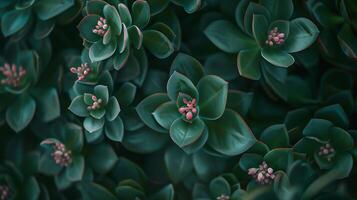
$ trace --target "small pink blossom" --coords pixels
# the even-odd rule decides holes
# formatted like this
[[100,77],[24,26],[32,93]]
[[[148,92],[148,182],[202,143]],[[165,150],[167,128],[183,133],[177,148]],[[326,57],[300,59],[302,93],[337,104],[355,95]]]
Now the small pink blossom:
[[107,23],[107,20],[104,18],[102,17],[101,16],[97,22],[97,24],[93,30],[92,28],[92,32],[102,37],[105,35],[109,27]]
[[86,78],[91,71],[91,69],[88,65],[87,63],[82,63],[84,64],[80,64],[82,65],[78,67],[71,67],[70,70],[72,73],[77,74],[77,80],[82,80]]
[[184,97],[183,102],[187,105],[182,107],[181,107],[177,110],[182,114],[186,116],[184,117],[188,120],[192,120],[195,113],[196,115],[197,111],[196,104],[196,100],[195,98],[190,101],[185,98]]
[[267,45],[272,46],[282,44],[285,42],[285,34],[283,33],[278,32],[278,28],[276,27],[275,27],[269,32],[267,40],[265,42]]
[[0,71],[4,77],[4,79],[1,79],[0,84],[7,85],[15,88],[20,86],[22,80],[25,76],[26,74],[26,70],[21,66],[18,67],[14,64],[11,65],[7,63],[5,63],[3,67],[2,65],[0,68]]

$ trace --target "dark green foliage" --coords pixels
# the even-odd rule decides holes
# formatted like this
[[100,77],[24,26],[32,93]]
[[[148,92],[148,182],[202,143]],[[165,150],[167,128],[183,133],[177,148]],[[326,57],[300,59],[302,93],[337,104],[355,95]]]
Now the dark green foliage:
[[92,0],[0,0],[0,200],[68,200],[72,199],[95,200],[292,200],[357,199],[354,183],[357,176],[357,98],[356,93],[357,61],[357,2],[352,0]]

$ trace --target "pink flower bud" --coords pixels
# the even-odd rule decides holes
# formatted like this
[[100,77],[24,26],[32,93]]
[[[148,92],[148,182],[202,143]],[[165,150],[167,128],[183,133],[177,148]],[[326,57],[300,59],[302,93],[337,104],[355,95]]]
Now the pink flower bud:
[[255,168],[249,168],[248,171],[248,175],[255,175],[257,171],[257,169]]
[[193,114],[190,112],[189,111],[186,115],[186,119],[189,120],[191,120],[193,118]]

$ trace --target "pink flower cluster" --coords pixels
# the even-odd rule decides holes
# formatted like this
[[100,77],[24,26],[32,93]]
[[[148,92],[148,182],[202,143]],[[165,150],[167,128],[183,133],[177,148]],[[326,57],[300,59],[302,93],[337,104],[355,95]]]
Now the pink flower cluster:
[[5,63],[3,67],[2,65],[0,68],[0,71],[5,78],[1,80],[1,84],[7,85],[12,87],[16,87],[20,86],[21,82],[21,81],[26,74],[26,71],[22,66],[18,67],[14,64],[11,65],[7,63]]
[[215,199],[217,200],[229,200],[230,198],[230,197],[224,194],[222,194]]
[[187,120],[191,120],[193,117],[193,115],[197,113],[196,104],[196,100],[195,98],[190,101],[185,98],[183,98],[183,102],[187,105],[186,106],[180,107],[178,111],[182,114],[185,115],[185,116]]
[[92,105],[88,106],[87,109],[88,110],[95,110],[100,108],[103,101],[101,100],[103,99],[98,98],[94,95],[92,95],[92,99],[93,101]]
[[77,67],[78,68],[74,67],[71,67],[70,70],[72,73],[77,74],[77,80],[82,80],[90,73],[91,69],[88,65],[87,63],[82,63],[81,66]]
[[320,149],[318,153],[319,156],[327,156],[327,160],[330,161],[331,161],[332,154],[334,154],[335,150],[329,143],[326,144],[320,147]]
[[272,46],[278,44],[278,45],[284,43],[285,39],[283,38],[285,38],[285,34],[283,33],[278,32],[278,28],[276,27],[275,27],[269,32],[268,37],[268,38],[265,42],[267,45]]
[[276,175],[275,176],[274,171],[272,168],[268,167],[267,163],[264,160],[259,166],[259,168],[249,168],[248,171],[248,175],[253,176],[256,181],[257,182],[261,184],[268,184],[272,182],[275,179]]
[[53,152],[51,155],[55,163],[63,167],[67,167],[72,161],[71,151],[66,149],[65,145],[61,143],[58,142],[53,144]]
[[4,185],[0,185],[0,200],[6,200],[10,199],[11,194],[10,193],[10,188],[8,186]]
[[93,30],[92,28],[92,32],[102,37],[105,35],[109,27],[107,23],[105,18],[102,17],[101,16],[97,22],[97,24]]

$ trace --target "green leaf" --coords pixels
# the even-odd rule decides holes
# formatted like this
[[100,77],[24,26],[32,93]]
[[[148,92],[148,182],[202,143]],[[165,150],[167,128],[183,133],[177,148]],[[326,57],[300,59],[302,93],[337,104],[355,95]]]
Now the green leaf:
[[30,10],[26,9],[28,10],[12,10],[7,12],[1,16],[1,29],[5,37],[12,35],[20,30],[25,27],[30,18]]
[[119,89],[119,90],[116,95],[120,104],[121,105],[125,107],[128,106],[134,101],[137,89],[137,87],[133,84],[129,82],[125,82]]
[[[40,187],[35,177],[33,176],[26,178],[23,184],[23,187],[20,194],[16,197],[23,198],[25,198],[29,200],[34,200],[39,199],[40,194],[41,192]],[[22,193],[24,194],[21,194]]]
[[118,9],[120,17],[123,23],[128,27],[132,25],[132,18],[130,12],[128,8],[125,4],[121,3],[118,4]]
[[149,200],[161,199],[166,200],[174,200],[174,188],[172,184],[170,184],[161,189],[159,191],[149,198]]
[[47,122],[53,120],[58,117],[60,116],[60,104],[58,94],[56,89],[52,87],[48,88],[40,88],[34,91],[37,105],[37,112],[40,117],[42,121]]
[[136,49],[140,49],[142,45],[143,39],[143,35],[139,28],[135,25],[132,26],[128,28],[128,33],[130,40]]
[[207,75],[200,80],[197,87],[199,94],[199,100],[198,105],[200,109],[199,116],[205,119],[212,120],[217,119],[223,115],[226,105],[228,90],[228,83],[219,77],[212,75]]
[[289,145],[289,137],[288,132],[284,124],[276,124],[278,125],[274,125],[270,126],[267,128],[261,133],[260,140],[270,147],[270,149],[285,147],[288,147]]
[[171,180],[175,183],[179,182],[185,178],[192,172],[193,168],[192,161],[192,157],[184,152],[179,148],[173,146],[169,148],[168,148],[165,153],[164,155],[164,159],[168,174]]
[[268,10],[263,6],[259,4],[254,2],[250,2],[245,12],[244,19],[244,29],[246,33],[253,36],[253,27],[254,29],[253,22],[253,16],[256,15],[262,15],[268,19],[269,22],[270,20],[270,14]]
[[100,36],[92,32],[93,28],[95,28],[100,17],[101,16],[95,15],[87,15],[81,20],[77,27],[79,31],[82,38],[88,41],[93,43],[98,41],[102,38]]
[[228,93],[227,103],[226,107],[231,109],[237,112],[243,116],[247,115],[248,112],[250,108],[253,98],[254,94],[251,92],[244,92],[233,90],[229,90]]
[[73,181],[80,181],[82,178],[84,171],[85,166],[84,159],[84,158],[85,157],[77,155],[79,156],[73,156],[72,158],[72,162],[66,169],[66,176],[68,180]]
[[246,153],[244,154],[243,154],[239,161],[239,165],[241,169],[247,172],[249,169],[250,168],[255,168],[259,167],[260,164],[264,161],[262,156],[258,154],[252,153]]
[[270,12],[272,16],[272,20],[278,20],[276,19],[286,20],[290,19],[291,15],[292,16],[294,9],[294,5],[292,0],[261,0],[261,4],[267,8]]
[[206,143],[208,139],[208,134],[209,136],[207,129],[204,129],[204,130],[200,137],[193,143],[189,145],[182,147],[182,150],[188,154],[193,154],[199,151]]
[[129,51],[130,46],[128,45],[127,44],[123,52],[117,51],[115,53],[113,57],[113,61],[114,69],[119,70],[126,64],[130,54],[130,49]]
[[209,185],[210,192],[212,197],[218,197],[223,194],[225,195],[229,195],[231,194],[231,190],[230,185],[226,179],[221,176],[219,176],[212,180]]
[[171,55],[174,51],[173,45],[169,39],[162,33],[158,31],[154,30],[147,30],[143,32],[143,43],[146,48],[155,56],[158,58],[162,59],[166,58]]
[[104,118],[100,119],[96,119],[91,117],[86,117],[84,121],[83,120],[83,125],[86,130],[90,133],[92,133],[99,130],[104,126],[104,122],[105,122]]
[[247,150],[252,146],[253,146],[256,140],[253,134],[250,129],[241,116],[237,113],[227,108],[223,115],[218,120],[212,121],[205,121],[208,128],[209,133],[209,137],[207,143],[208,145],[216,151],[224,155],[231,156],[239,155]]
[[98,41],[91,45],[90,49],[89,50],[89,56],[92,62],[95,62],[104,60],[112,56],[117,48],[117,42],[114,40],[109,43],[110,44],[104,45],[102,41]]
[[149,27],[148,29],[155,30],[156,30],[162,33],[173,43],[174,43],[177,36],[176,35],[176,34],[173,29],[164,23],[162,22],[158,22],[154,24]]
[[272,168],[276,171],[281,170],[286,171],[291,163],[293,162],[293,157],[291,149],[277,148],[279,149],[274,149],[270,151],[264,156],[264,160],[267,162],[268,166]]
[[315,24],[308,19],[306,18],[296,18],[290,22],[290,32],[289,36],[286,40],[282,47],[284,50],[290,53],[301,51],[305,49],[314,43],[318,36],[319,32],[319,31]]
[[94,94],[97,98],[98,99],[102,99],[102,104],[105,105],[108,103],[109,97],[108,87],[103,85],[98,85],[96,86],[95,86],[94,90]]
[[262,46],[264,45],[267,38],[268,32],[268,22],[265,16],[263,15],[253,15],[253,18],[252,31],[255,38],[255,39],[260,46]]
[[256,48],[252,48],[250,49],[246,49],[242,50],[239,52],[237,61],[239,74],[244,77],[254,80],[259,80],[261,76],[260,62],[261,58],[260,53],[260,49]]
[[175,120],[180,117],[181,117],[181,115],[178,111],[178,108],[175,102],[167,102],[160,105],[160,106],[156,108],[154,112],[152,113],[155,119],[160,125],[166,129],[170,129],[170,127]]
[[303,135],[308,136],[310,136],[318,138],[322,140],[327,140],[328,138],[328,134],[330,127],[334,126],[333,125],[330,121],[322,119],[311,119],[304,129],[303,131]]
[[336,151],[341,152],[347,151],[352,149],[354,144],[354,141],[350,134],[346,131],[341,128],[337,127],[332,127],[330,130],[330,136],[331,140],[330,142]]
[[250,0],[243,0],[239,1],[237,6],[235,10],[235,20],[239,27],[242,31],[245,29],[244,26],[244,16],[246,12],[246,10],[250,2]]
[[92,1],[88,1],[85,8],[86,8],[85,11],[89,14],[94,14],[98,15],[103,16],[103,10],[105,6],[105,5],[109,4],[107,2],[100,0],[90,0]]
[[[35,0],[21,0],[23,1],[18,1],[15,6],[15,7],[17,10],[21,10],[31,7],[35,2]],[[5,4],[7,4],[6,0],[5,0]]]
[[190,79],[180,73],[176,72],[173,72],[169,79],[167,83],[167,93],[169,97],[172,101],[176,101],[178,97],[179,93],[183,93],[192,97],[193,98],[198,98],[198,92],[196,88]]
[[137,25],[139,28],[143,28],[149,23],[150,17],[150,7],[147,1],[136,0],[132,5],[132,12],[133,24]]
[[197,84],[199,80],[203,77],[204,73],[203,67],[202,66],[200,62],[191,56],[183,53],[179,53],[172,62],[170,70],[170,74],[171,74],[175,71],[176,71],[184,75],[190,79],[195,84]]
[[328,120],[334,124],[335,125],[343,128],[347,128],[349,124],[349,120],[347,115],[344,111],[340,104],[335,104],[333,105],[332,105],[321,108],[315,112],[314,117]]
[[113,168],[118,159],[116,154],[112,147],[108,144],[103,142],[98,144],[89,146],[88,151],[88,153],[86,157],[86,161],[88,161],[89,165],[97,172],[101,174],[107,173],[107,172]]
[[103,37],[103,41],[102,39],[104,45],[105,45],[109,44],[112,38],[112,34],[113,35],[111,27],[110,26],[104,35]]
[[192,121],[188,122],[180,118],[173,122],[170,128],[170,136],[173,141],[180,147],[184,147],[193,143],[197,141],[203,133],[205,129],[205,125],[203,121],[201,119],[197,118],[193,119]]
[[124,126],[123,122],[119,116],[117,118],[109,122],[106,122],[105,127],[105,133],[108,138],[113,141],[120,142],[123,140],[124,134]]
[[170,0],[174,3],[180,6],[182,6],[187,13],[192,13],[196,11],[200,8],[201,4],[201,0],[191,0],[187,1],[175,0]]
[[333,10],[329,9],[329,7],[325,4],[321,2],[317,2],[313,7],[312,9],[312,13],[318,22],[320,24],[326,28],[331,27],[338,28],[336,27],[344,22],[344,21],[343,17],[336,14],[335,14]]
[[349,154],[341,154],[336,161],[334,166],[330,170],[323,174],[311,183],[304,191],[303,196],[302,194],[302,199],[312,199],[324,188],[333,182],[337,180],[342,179],[348,177],[352,169],[353,165],[353,159],[351,155]]
[[49,1],[45,0],[37,0],[35,6],[35,10],[38,17],[42,20],[47,20],[58,15],[62,13],[74,5],[74,0],[53,0]]
[[36,104],[35,100],[31,97],[27,95],[26,95],[18,97],[7,109],[6,112],[6,120],[8,124],[15,132],[19,132],[29,125],[35,113],[36,109]]
[[121,110],[118,102],[116,98],[112,96],[113,97],[110,97],[108,104],[106,106],[106,119],[109,121],[113,121],[119,114]]
[[78,183],[78,185],[77,186],[80,192],[83,199],[84,200],[95,200],[99,199],[112,200],[117,200],[117,198],[105,188],[102,186],[95,183],[82,181],[83,182]]
[[205,29],[204,33],[212,43],[222,50],[229,53],[236,53],[240,51],[241,50],[249,48],[256,46],[256,42],[246,35],[241,31],[233,24],[231,22],[224,20],[218,20],[213,22]]
[[87,107],[84,101],[84,96],[82,95],[80,95],[73,99],[69,107],[68,108],[71,112],[80,117],[85,117],[89,116],[89,111],[88,113]]
[[356,36],[354,35],[354,31],[352,27],[350,25],[346,24],[345,24],[340,31],[337,36],[337,38],[342,50],[348,57],[356,59],[357,57],[357,44],[356,46],[357,42]]
[[[141,199],[145,197],[145,195],[141,188],[140,189],[136,187],[128,185],[120,185],[115,188],[116,196],[120,199],[129,199],[127,200],[136,199]],[[129,179],[128,181],[130,181]]]
[[199,179],[205,181],[205,182],[210,180],[221,173],[227,167],[227,163],[225,158],[223,158],[212,156],[208,154],[203,151],[196,152],[198,153],[193,154],[193,163],[195,171]]
[[82,127],[79,126],[79,125],[71,123],[67,123],[64,128],[64,137],[65,135],[64,141],[63,141],[67,148],[71,150],[72,152],[76,152],[76,153],[81,151],[83,146],[83,134]]
[[108,4],[104,6],[103,11],[105,19],[107,20],[111,30],[113,31],[114,35],[120,35],[122,32],[122,24],[121,19],[118,12],[115,7]]
[[164,147],[167,143],[169,139],[168,135],[161,134],[149,128],[145,127],[132,132],[126,132],[125,135],[124,139],[122,143],[126,149],[127,149],[132,152],[143,154],[150,153],[154,152]]
[[148,0],[149,6],[150,4],[150,9],[151,15],[155,15],[160,13],[169,5],[170,1],[171,0]]
[[144,123],[151,128],[157,131],[162,133],[166,133],[168,131],[167,130],[160,126],[156,121],[153,115],[152,114],[155,110],[157,107],[166,102],[170,101],[169,97],[166,94],[162,93],[157,93],[147,97],[144,99],[137,105],[136,110],[139,116]]
[[261,54],[265,60],[274,65],[280,67],[288,67],[295,63],[294,57],[284,51],[278,49],[268,48],[263,48],[261,52]]
[[55,26],[55,20],[45,20],[47,21],[38,20],[36,23],[33,34],[33,37],[37,40],[41,40],[46,38],[53,30]]
[[105,110],[106,109],[101,108],[100,109],[92,110],[89,112],[91,117],[95,118],[96,119],[102,119],[106,113]]
[[130,49],[129,44],[129,38],[127,29],[125,25],[126,24],[122,24],[122,32],[119,37],[119,42],[118,40],[119,46],[117,48],[120,54],[124,52],[126,49]]

